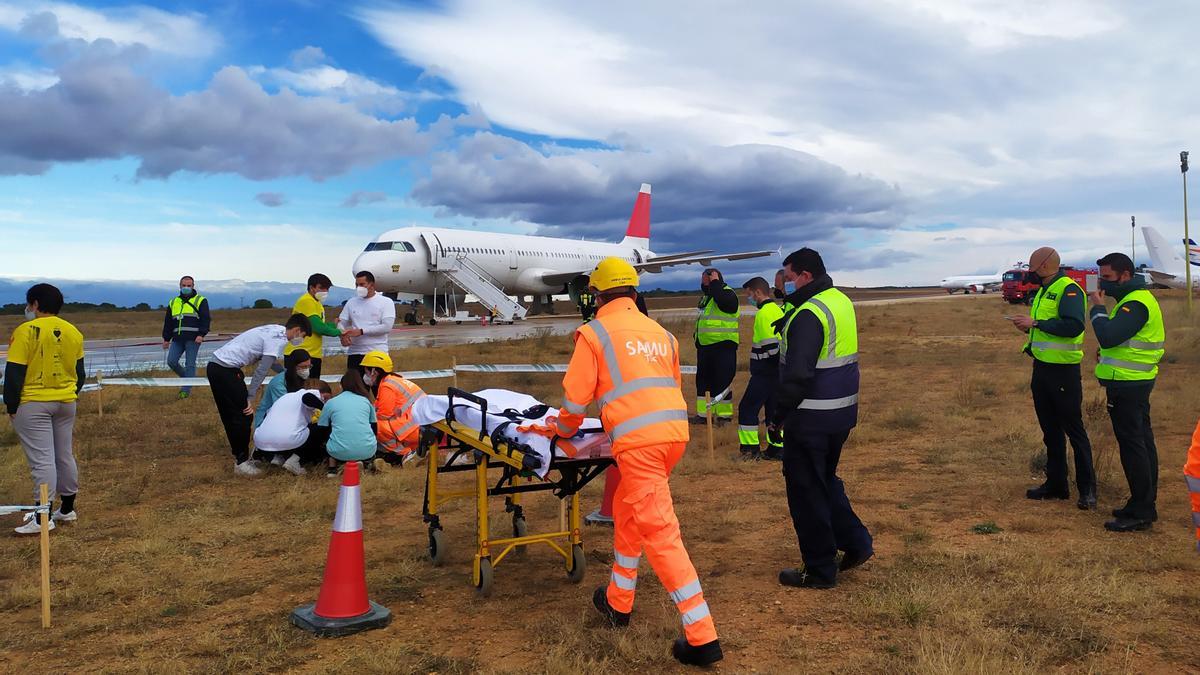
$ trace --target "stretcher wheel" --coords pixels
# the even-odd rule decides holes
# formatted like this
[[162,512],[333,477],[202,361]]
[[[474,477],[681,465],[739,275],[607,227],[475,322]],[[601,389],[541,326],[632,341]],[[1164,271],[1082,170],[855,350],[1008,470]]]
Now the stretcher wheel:
[[429,531],[428,552],[430,559],[434,566],[439,566],[444,562],[446,555],[446,551],[442,529],[432,529]]
[[568,579],[573,583],[578,583],[582,581],[584,577],[586,569],[586,560],[582,545],[577,544],[572,547],[571,559],[568,566],[567,573]]
[[[528,526],[525,518],[513,518],[513,537],[523,537],[528,535]],[[515,549],[518,554],[524,554],[527,550],[527,546],[521,545]]]
[[476,585],[478,595],[482,597],[490,597],[493,585],[493,568],[490,559],[486,558],[482,558],[479,562],[478,578]]

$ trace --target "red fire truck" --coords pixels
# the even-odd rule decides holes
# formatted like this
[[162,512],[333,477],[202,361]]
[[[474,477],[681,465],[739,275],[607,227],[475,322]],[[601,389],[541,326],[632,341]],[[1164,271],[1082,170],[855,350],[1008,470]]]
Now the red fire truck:
[[[1002,277],[1002,296],[1008,302],[1014,304],[1031,304],[1039,286],[1038,282],[1029,282],[1026,278],[1029,273],[1027,269],[1013,269],[1004,273]],[[1098,270],[1094,268],[1086,269],[1080,269],[1067,266],[1062,266],[1062,272],[1074,280],[1086,291],[1095,290],[1095,280]],[[1092,283],[1089,287],[1088,276],[1094,278]]]

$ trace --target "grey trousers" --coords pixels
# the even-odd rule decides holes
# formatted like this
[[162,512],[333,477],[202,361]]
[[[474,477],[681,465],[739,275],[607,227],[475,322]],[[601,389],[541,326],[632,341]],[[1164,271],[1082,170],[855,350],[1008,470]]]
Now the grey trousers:
[[26,402],[21,404],[12,420],[14,428],[24,449],[33,479],[35,502],[39,497],[39,484],[47,483],[52,500],[54,495],[75,495],[78,489],[77,465],[72,451],[73,429],[76,413],[76,403],[44,402]]

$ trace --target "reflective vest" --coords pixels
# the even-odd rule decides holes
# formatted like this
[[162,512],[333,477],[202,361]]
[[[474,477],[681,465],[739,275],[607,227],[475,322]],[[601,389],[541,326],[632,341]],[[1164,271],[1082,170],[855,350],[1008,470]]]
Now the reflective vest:
[[678,344],[674,336],[652,319],[639,312],[633,300],[622,298],[601,306],[594,321],[578,328],[575,335],[575,352],[564,378],[564,401],[557,424],[558,435],[567,438],[574,436],[583,420],[587,405],[593,401],[599,402],[603,427],[610,434],[614,454],[638,447],[689,441],[688,414],[681,389]]
[[1194,432],[1184,468],[1185,479],[1189,493],[1192,510],[1192,517],[1197,539],[1197,551],[1200,552],[1200,423],[1198,423]]
[[172,319],[176,322],[174,333],[176,337],[189,337],[193,338],[199,335],[200,325],[200,315],[199,308],[205,300],[204,296],[198,294],[185,299],[179,296],[174,297],[169,304],[169,309]]
[[[739,344],[739,323],[740,307],[729,313],[724,312],[719,309],[714,298],[706,297],[701,300],[700,308],[701,312],[697,319],[696,334],[696,339],[701,346],[706,346],[729,340],[735,344]],[[731,290],[728,285],[722,284],[724,289]]]
[[380,384],[376,399],[377,439],[385,451],[406,454],[416,448],[419,437],[419,425],[412,419],[412,407],[426,395],[419,386],[396,374],[387,374]]
[[785,316],[783,310],[775,301],[767,300],[758,310],[755,316],[753,338],[753,344],[750,357],[752,374],[773,372],[777,372],[780,349],[780,337],[774,324]]
[[1165,340],[1165,330],[1161,310],[1154,296],[1146,289],[1139,289],[1131,292],[1115,305],[1109,315],[1110,320],[1115,317],[1123,305],[1131,301],[1138,301],[1148,309],[1148,319],[1139,331],[1129,340],[1115,347],[1100,349],[1100,358],[1095,370],[1096,377],[1101,380],[1116,381],[1149,381],[1157,378],[1158,364],[1164,354]]
[[[1084,332],[1073,338],[1052,335],[1034,327],[1030,329],[1026,346],[1037,360],[1047,363],[1058,364],[1079,364],[1083,359]],[[1059,317],[1059,305],[1064,293],[1073,286],[1079,294],[1084,295],[1083,291],[1076,282],[1069,277],[1063,276],[1050,285],[1039,288],[1031,308],[1031,317],[1035,320],[1051,320]],[[1087,307],[1085,298],[1085,317]]]
[[822,325],[823,341],[815,367],[815,373],[804,400],[797,407],[802,417],[816,422],[813,429],[826,431],[852,428],[856,424],[859,388],[858,343],[856,317],[852,302],[844,293],[834,287],[814,295],[787,318],[782,335],[782,347],[781,366],[786,364],[788,332],[794,319],[802,312],[811,312]]

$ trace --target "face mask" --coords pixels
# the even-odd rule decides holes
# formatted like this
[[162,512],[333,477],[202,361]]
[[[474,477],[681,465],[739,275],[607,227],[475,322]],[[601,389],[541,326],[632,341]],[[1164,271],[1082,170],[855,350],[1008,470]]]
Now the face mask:
[[193,295],[195,293],[194,288],[190,287],[180,287],[180,295],[185,297]]
[[356,286],[356,295],[360,298],[365,298],[369,295],[369,291],[366,287],[360,286]]
[[290,339],[289,341],[292,346],[299,346],[303,343],[305,338],[302,336],[298,336]]
[[322,302],[328,297],[329,293],[326,291],[320,291],[314,294],[317,301]]
[[377,379],[375,373],[367,373],[369,374],[364,374],[363,379],[365,384],[369,386],[374,386]]
[[1122,293],[1124,285],[1122,282],[1103,279],[1099,279],[1099,289],[1109,296],[1116,297]]
[[37,312],[27,307],[24,312],[25,319],[28,321],[31,321],[37,318]]
[[302,379],[308,379],[310,375],[311,371],[311,366],[310,368],[296,369],[296,374]]

